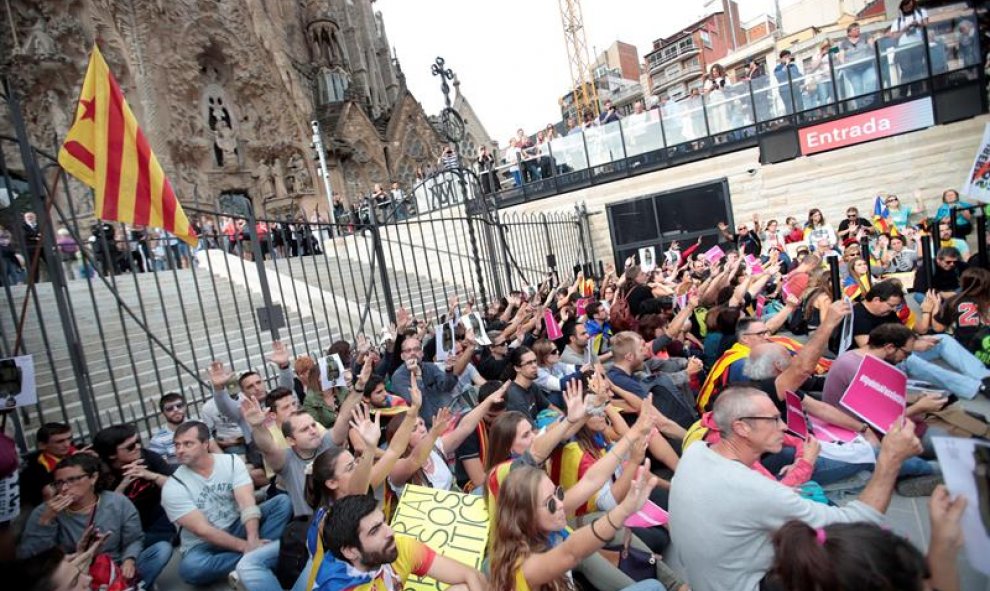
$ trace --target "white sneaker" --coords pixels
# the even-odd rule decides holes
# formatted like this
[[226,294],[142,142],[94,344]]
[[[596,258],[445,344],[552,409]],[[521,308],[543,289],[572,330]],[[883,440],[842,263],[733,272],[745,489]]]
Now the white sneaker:
[[234,570],[229,573],[228,578],[228,582],[231,588],[235,591],[246,591],[245,587],[241,584],[238,573]]

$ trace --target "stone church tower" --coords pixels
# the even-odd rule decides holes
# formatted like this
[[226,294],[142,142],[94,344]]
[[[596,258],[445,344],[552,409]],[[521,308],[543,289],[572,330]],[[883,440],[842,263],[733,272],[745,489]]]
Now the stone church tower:
[[[370,192],[373,184],[398,180],[409,188],[417,167],[433,161],[440,141],[419,104],[406,89],[398,60],[392,55],[381,16],[369,0],[6,0],[11,9],[0,14],[0,65],[18,90],[35,146],[52,152],[72,121],[90,47],[97,42],[182,201],[207,207],[224,206],[226,195],[248,195],[258,213],[310,216],[316,207],[326,219],[326,200],[310,141],[310,121],[321,121],[333,190],[351,201]],[[7,118],[1,118],[0,133],[9,133]]]

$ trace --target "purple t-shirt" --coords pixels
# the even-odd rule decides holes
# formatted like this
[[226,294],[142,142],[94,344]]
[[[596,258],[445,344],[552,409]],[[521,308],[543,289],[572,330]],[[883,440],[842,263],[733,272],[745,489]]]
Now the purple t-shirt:
[[855,351],[848,351],[834,360],[827,374],[823,390],[823,401],[848,413],[839,403],[841,398],[852,381],[863,359],[863,355]]

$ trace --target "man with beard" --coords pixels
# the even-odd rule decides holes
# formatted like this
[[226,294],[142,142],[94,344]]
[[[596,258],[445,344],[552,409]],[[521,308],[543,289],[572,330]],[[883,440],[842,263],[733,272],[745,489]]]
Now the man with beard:
[[409,575],[428,577],[449,585],[448,589],[459,591],[480,591],[487,588],[487,583],[479,572],[458,562],[440,555],[428,546],[408,536],[396,538],[373,497],[365,495],[343,497],[335,503],[322,530],[323,543],[328,553],[319,567],[313,591],[397,591],[403,589]]
[[[159,404],[160,411],[165,420],[164,424],[153,433],[147,445],[147,450],[159,455],[170,465],[175,466],[179,464],[175,451],[174,438],[175,429],[186,420],[186,403],[184,397],[179,393],[172,392],[164,394],[160,399]],[[223,453],[220,448],[212,438],[210,444],[210,452],[215,453]]]

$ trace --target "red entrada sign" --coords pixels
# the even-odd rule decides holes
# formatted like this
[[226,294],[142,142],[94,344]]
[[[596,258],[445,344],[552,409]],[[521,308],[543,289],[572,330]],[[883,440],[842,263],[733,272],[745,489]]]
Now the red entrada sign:
[[861,143],[933,126],[934,122],[931,99],[927,97],[921,99],[801,129],[799,133],[802,154],[807,155]]

